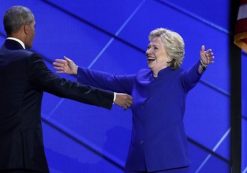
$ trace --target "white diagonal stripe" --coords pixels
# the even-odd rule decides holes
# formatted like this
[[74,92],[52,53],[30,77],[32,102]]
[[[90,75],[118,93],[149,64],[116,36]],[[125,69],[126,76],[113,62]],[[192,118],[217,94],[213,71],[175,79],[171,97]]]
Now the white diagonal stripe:
[[[231,130],[231,128],[229,128],[224,134],[218,142],[214,147],[212,150],[214,153],[216,151],[223,142],[227,136],[228,136]],[[212,154],[208,154],[208,155],[203,161],[200,165],[195,172],[195,173],[199,173],[202,168],[204,167],[207,162],[212,156]]]
[[244,170],[243,169],[242,173],[247,173],[247,165]]
[[[120,27],[115,34],[115,36],[118,36],[120,33],[127,25],[134,16],[139,10],[146,0],[143,0],[132,13]],[[111,44],[115,39],[116,38],[111,38],[103,48],[97,55],[89,65],[88,68],[90,69],[96,62],[106,50]]]

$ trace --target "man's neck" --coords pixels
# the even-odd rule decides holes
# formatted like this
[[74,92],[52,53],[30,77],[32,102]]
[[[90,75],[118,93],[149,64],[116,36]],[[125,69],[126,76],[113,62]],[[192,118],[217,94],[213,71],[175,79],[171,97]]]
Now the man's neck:
[[25,44],[23,43],[24,42],[19,39],[14,37],[7,37],[8,40],[13,40],[19,43],[23,48],[24,49],[26,49]]

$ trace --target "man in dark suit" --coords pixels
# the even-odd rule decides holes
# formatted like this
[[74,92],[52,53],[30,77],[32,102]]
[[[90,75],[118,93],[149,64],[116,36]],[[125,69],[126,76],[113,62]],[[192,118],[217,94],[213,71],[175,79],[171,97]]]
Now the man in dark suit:
[[126,108],[130,106],[132,101],[130,96],[122,93],[114,93],[90,87],[91,86],[83,86],[59,77],[55,75],[48,69],[39,55],[27,49],[32,47],[32,43],[35,32],[35,22],[33,14],[28,8],[21,6],[13,6],[5,13],[4,20],[4,26],[8,37],[0,50],[0,171],[12,173],[37,172],[48,173],[49,171],[44,151],[42,134],[41,119],[40,113],[41,111],[41,105],[43,90],[56,95],[88,104],[104,107],[109,109],[112,107],[113,101],[120,106]]

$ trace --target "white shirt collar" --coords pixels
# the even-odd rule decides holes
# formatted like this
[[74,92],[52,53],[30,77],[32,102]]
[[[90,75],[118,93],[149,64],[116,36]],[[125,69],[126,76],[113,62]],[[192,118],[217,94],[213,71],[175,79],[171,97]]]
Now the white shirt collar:
[[19,43],[20,43],[23,48],[23,49],[27,49],[25,47],[25,44],[19,39],[12,37],[7,37],[8,40],[13,40]]

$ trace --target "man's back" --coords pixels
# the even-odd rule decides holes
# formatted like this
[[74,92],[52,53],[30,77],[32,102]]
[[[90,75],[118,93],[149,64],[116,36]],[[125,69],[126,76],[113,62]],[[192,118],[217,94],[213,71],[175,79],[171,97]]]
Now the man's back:
[[39,55],[28,50],[24,50],[18,42],[13,40],[7,39],[0,50],[0,105],[1,103],[0,112],[0,170],[5,169],[20,169],[35,170],[44,172],[48,172],[48,169],[44,152],[43,143],[40,111],[41,113],[41,102],[43,91],[49,92],[58,96],[72,99],[81,102],[111,109],[113,100],[113,93],[96,89],[89,86],[83,86],[73,82],[66,80],[55,75],[48,69]]
[[48,170],[43,147],[41,123],[40,111],[41,107],[42,91],[35,87],[30,80],[28,65],[29,58],[32,56],[32,52],[23,49],[19,43],[11,40],[7,40],[0,50],[0,117],[0,154],[1,152],[0,161],[0,169],[20,168],[24,168],[37,170],[41,170],[44,172],[48,172]]

